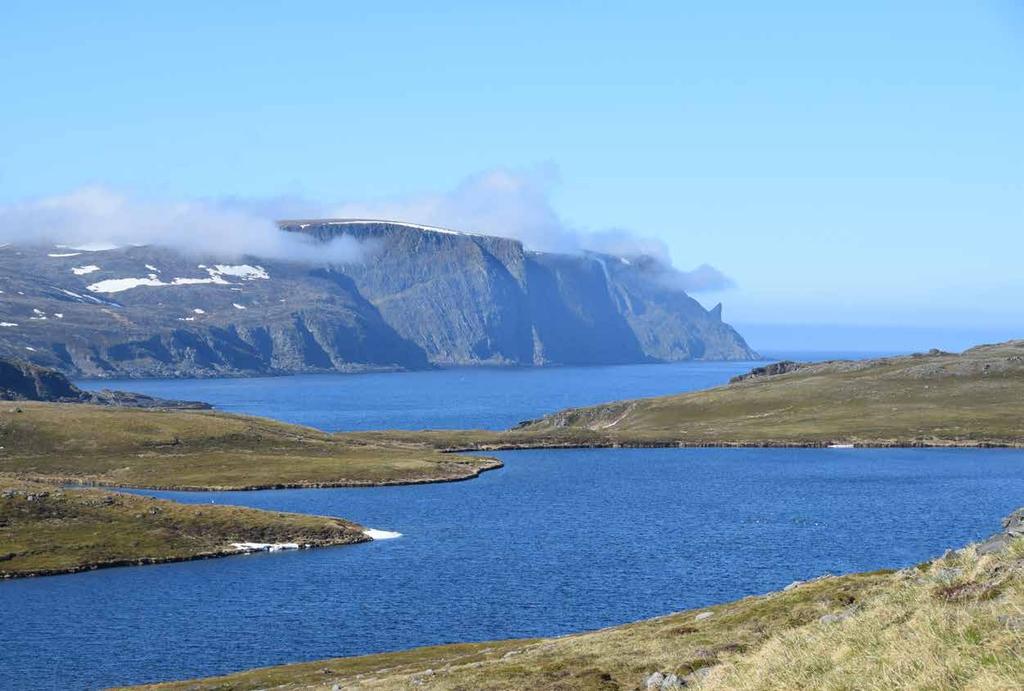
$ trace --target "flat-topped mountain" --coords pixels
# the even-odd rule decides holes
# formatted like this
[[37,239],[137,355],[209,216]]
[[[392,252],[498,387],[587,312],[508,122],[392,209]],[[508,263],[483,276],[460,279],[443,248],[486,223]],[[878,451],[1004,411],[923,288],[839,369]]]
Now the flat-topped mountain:
[[338,265],[244,257],[197,256],[154,246],[102,247],[0,246],[0,356],[17,357],[76,376],[198,376],[420,368],[457,365],[613,364],[701,359],[750,359],[756,356],[738,333],[722,321],[720,308],[708,310],[670,282],[671,270],[649,257],[618,257],[596,254],[571,255],[531,252],[514,240],[396,222],[355,220],[281,222],[280,229],[326,243],[344,235],[365,243],[366,255],[360,262]]

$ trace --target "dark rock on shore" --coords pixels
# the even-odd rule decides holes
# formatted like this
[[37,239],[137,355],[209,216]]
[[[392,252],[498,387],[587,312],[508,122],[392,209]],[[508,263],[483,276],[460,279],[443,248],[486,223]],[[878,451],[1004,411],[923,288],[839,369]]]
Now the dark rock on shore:
[[751,379],[775,376],[799,370],[806,365],[805,364],[787,360],[774,363],[764,366],[754,368],[748,373],[736,376],[730,379],[730,383],[735,383]]
[[129,392],[106,390],[95,392],[84,391],[68,380],[62,373],[19,360],[0,359],[0,400],[13,401],[39,401],[69,403],[83,403],[127,407],[189,409],[210,409],[211,405],[200,402],[167,400]]
[[978,544],[977,551],[979,555],[1000,553],[1005,550],[1011,541],[1015,538],[1024,536],[1024,508],[1020,508],[1002,520],[1003,531]]

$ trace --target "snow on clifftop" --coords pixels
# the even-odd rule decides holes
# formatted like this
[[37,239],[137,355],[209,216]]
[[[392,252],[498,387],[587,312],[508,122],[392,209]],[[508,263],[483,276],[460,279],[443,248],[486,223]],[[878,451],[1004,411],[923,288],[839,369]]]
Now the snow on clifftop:
[[390,225],[422,231],[461,236],[485,237],[484,235],[464,232],[441,227],[400,221],[380,219],[310,219],[306,220],[288,220],[278,222],[283,226],[294,226],[304,230],[311,226],[365,225],[369,224]]

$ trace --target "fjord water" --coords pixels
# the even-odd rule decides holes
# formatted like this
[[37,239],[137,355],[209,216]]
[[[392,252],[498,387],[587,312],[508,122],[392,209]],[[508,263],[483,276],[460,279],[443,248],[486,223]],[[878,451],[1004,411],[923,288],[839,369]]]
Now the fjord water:
[[[331,431],[381,429],[505,429],[519,422],[566,408],[631,398],[662,395],[716,386],[765,362],[687,362],[674,364],[535,368],[470,368],[394,373],[304,375],[270,378],[183,380],[90,380],[75,382],[85,389],[122,389],[164,398],[202,400],[228,412],[251,413]],[[802,360],[867,356],[855,353],[790,353],[781,357]]]
[[[349,547],[269,554],[0,582],[0,688],[85,688],[222,673],[249,667],[458,641],[559,634],[611,625],[768,591],[817,574],[909,565],[998,530],[999,519],[1024,501],[1024,452],[1012,450],[712,449],[602,450],[501,452],[505,467],[469,482],[405,487],[222,493],[142,492],[189,502],[242,504],[261,508],[343,516],[373,528],[400,531],[404,537]],[[222,408],[279,417],[331,429],[446,426],[499,427],[567,405],[701,387],[722,382],[752,363],[545,370],[458,370],[431,373],[207,381],[133,382],[121,386],[165,396],[211,400]]]
[[596,628],[769,591],[818,574],[910,565],[996,531],[1000,517],[1020,505],[1024,496],[1024,453],[1014,450],[624,449],[507,452],[498,454],[507,466],[468,482],[407,487],[219,493],[147,493],[188,502],[242,504],[261,508],[345,516],[370,527],[400,531],[401,538],[354,546],[102,571],[0,583],[0,607],[6,624],[0,628],[0,688],[84,688],[215,674],[257,666],[458,641],[551,635]]

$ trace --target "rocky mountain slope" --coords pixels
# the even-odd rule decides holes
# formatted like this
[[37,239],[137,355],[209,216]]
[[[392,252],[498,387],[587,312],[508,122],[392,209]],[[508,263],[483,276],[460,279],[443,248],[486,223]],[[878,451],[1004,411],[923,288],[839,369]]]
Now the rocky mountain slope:
[[720,308],[708,310],[665,280],[666,269],[650,258],[547,254],[528,251],[518,241],[379,221],[299,221],[282,223],[283,232],[302,233],[325,243],[344,234],[366,242],[367,258],[355,264],[329,265],[252,258],[195,256],[156,247],[91,248],[0,246],[0,356],[23,358],[77,376],[201,376],[430,367],[434,365],[519,365],[628,363],[696,359],[750,359],[756,355],[722,318]]

